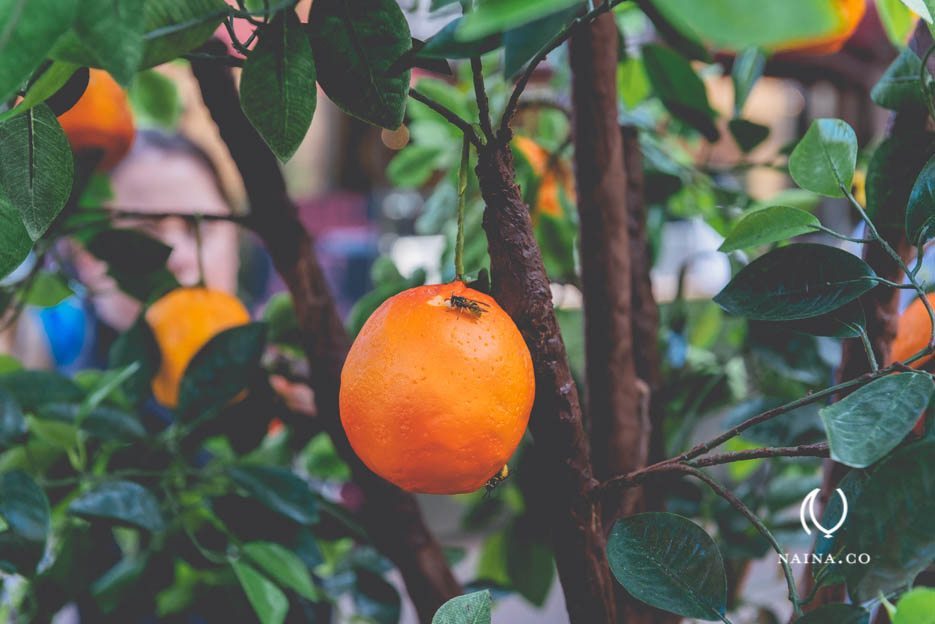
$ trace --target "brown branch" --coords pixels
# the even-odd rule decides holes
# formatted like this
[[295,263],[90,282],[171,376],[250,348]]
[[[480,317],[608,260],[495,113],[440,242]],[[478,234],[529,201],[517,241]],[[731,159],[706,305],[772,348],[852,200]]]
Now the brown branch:
[[488,141],[494,140],[494,132],[492,126],[492,121],[489,102],[484,83],[482,63],[479,56],[471,57],[471,68],[476,102],[478,106],[480,126],[484,134]]
[[[199,83],[202,96],[241,174],[253,212],[249,223],[264,241],[276,267],[289,288],[302,332],[303,345],[309,364],[311,381],[321,422],[331,437],[341,457],[351,467],[355,481],[363,490],[366,499],[359,515],[376,547],[393,561],[399,570],[422,621],[430,622],[435,611],[444,601],[461,592],[449,569],[440,546],[428,530],[415,499],[376,476],[363,465],[351,449],[338,418],[338,392],[341,372],[347,349],[347,337],[313,249],[312,240],[298,218],[297,208],[287,194],[285,182],[276,160],[244,115],[238,103],[237,91],[230,70],[216,63],[195,60],[191,68]],[[224,45],[213,41],[205,46],[207,53],[218,54]]]

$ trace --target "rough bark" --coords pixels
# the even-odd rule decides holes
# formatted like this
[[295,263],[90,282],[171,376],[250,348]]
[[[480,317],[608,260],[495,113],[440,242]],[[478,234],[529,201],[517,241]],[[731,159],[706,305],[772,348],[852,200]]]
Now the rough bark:
[[549,511],[555,558],[572,624],[608,624],[615,621],[614,590],[606,554],[606,543],[599,509],[586,495],[596,483],[590,466],[588,441],[582,422],[580,403],[553,308],[550,288],[540,251],[534,237],[529,212],[515,183],[514,166],[506,135],[480,148],[476,171],[485,205],[484,228],[487,234],[494,296],[516,323],[530,349],[536,374],[536,396],[530,426],[537,451],[546,459],[539,480],[543,487],[530,493],[539,499],[534,503]]
[[[314,251],[313,241],[298,219],[297,208],[288,196],[284,179],[275,158],[241,111],[234,81],[229,69],[212,61],[192,60],[192,69],[199,83],[202,96],[242,176],[252,211],[247,223],[262,239],[292,296],[310,368],[310,382],[314,391],[318,415],[342,458],[351,467],[354,479],[364,492],[365,502],[358,516],[378,549],[393,561],[402,575],[421,621],[430,622],[434,613],[443,602],[460,594],[460,588],[450,571],[439,544],[431,534],[413,497],[379,478],[362,464],[349,445],[338,416],[338,396],[341,371],[348,348],[348,339]],[[214,54],[223,53],[223,45],[211,42],[220,48],[208,50]]]

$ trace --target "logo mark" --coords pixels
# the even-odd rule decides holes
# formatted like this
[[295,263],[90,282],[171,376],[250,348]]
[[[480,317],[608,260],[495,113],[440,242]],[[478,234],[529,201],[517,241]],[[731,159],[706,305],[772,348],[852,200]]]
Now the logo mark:
[[817,497],[820,493],[820,489],[816,488],[809,493],[802,502],[800,509],[800,520],[803,528],[809,536],[812,532],[808,525],[806,518],[806,508],[812,524],[823,534],[825,538],[831,538],[833,533],[840,529],[846,519],[848,512],[848,504],[847,499],[843,491],[839,487],[836,491],[841,500],[842,506],[841,516],[836,524],[832,527],[827,529],[822,526],[816,518],[815,511],[815,506]]

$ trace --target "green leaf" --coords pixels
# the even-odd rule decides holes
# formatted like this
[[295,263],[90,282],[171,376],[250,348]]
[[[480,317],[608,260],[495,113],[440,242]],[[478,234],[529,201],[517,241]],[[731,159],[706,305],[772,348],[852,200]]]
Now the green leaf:
[[345,0],[315,0],[310,11],[308,26],[317,66],[319,84],[331,100],[346,112],[369,123],[394,130],[402,124],[410,80],[410,71],[394,73],[389,71],[393,64],[411,48],[411,38],[407,21],[395,0],[359,0],[352,3]]
[[138,370],[123,385],[123,390],[132,404],[139,404],[151,394],[151,382],[159,368],[161,360],[161,355],[157,344],[144,315],[141,314],[131,327],[116,338],[110,349],[108,356],[108,364],[110,368],[124,368],[134,363],[138,364]]
[[935,235],[935,157],[932,157],[922,169],[912,188],[906,210],[906,229],[908,240],[915,244],[923,245]]
[[841,187],[848,190],[851,188],[856,162],[858,146],[854,130],[844,121],[837,119],[816,119],[792,153],[789,160],[789,171],[794,180],[801,188],[830,197],[843,197],[845,194]]
[[902,0],[903,4],[907,6],[912,11],[918,15],[929,24],[932,24],[935,17],[935,4],[930,0]]
[[318,521],[318,499],[305,481],[285,469],[269,466],[257,466],[244,465],[231,468],[230,475],[234,482],[266,507],[303,525],[311,525]]
[[78,65],[60,61],[54,61],[42,73],[31,82],[22,100],[15,107],[0,114],[0,122],[27,111],[47,100],[67,84],[78,69]]
[[[121,290],[141,301],[148,302],[178,286],[178,282],[167,270],[165,264],[172,252],[172,248],[141,232],[130,229],[111,229],[96,233],[86,245],[88,251],[108,264],[108,274],[114,278]],[[132,248],[133,254],[127,253]]]
[[57,44],[52,54],[54,58],[106,69],[120,84],[129,84],[140,65],[143,55],[143,39],[145,24],[142,18],[147,0],[78,0],[79,7],[73,27]]
[[634,597],[654,607],[687,617],[708,620],[722,620],[726,607],[726,578],[722,558],[717,546],[702,528],[682,516],[663,512],[638,513],[615,523],[608,539],[607,551],[612,572],[619,583]]
[[511,587],[531,604],[542,608],[547,598],[555,577],[555,566],[551,547],[542,540],[537,540],[518,522],[514,522],[506,536],[506,563]]
[[935,148],[935,136],[927,132],[896,133],[882,142],[875,150],[868,166],[866,177],[866,190],[867,212],[877,226],[888,228],[905,227],[907,207],[912,189],[919,175]]
[[729,313],[755,320],[778,321],[803,319],[819,316],[840,308],[876,286],[875,274],[865,262],[856,256],[840,249],[824,245],[800,243],[776,249],[758,258],[738,272],[730,282],[713,300]]
[[2,27],[0,34],[0,101],[7,101],[20,89],[47,56],[58,38],[71,26],[76,14],[77,0],[0,0],[0,23]]
[[25,411],[33,411],[37,408],[50,403],[60,403],[79,402],[83,397],[83,392],[72,380],[56,372],[35,370],[18,370],[0,376],[0,387],[8,391]]
[[442,605],[432,619],[432,624],[490,624],[492,603],[490,592],[486,590],[463,595],[449,600]]
[[19,405],[9,393],[0,389],[0,450],[4,450],[23,441],[26,431],[26,422],[22,410]]
[[734,90],[734,114],[736,118],[740,116],[747,99],[753,87],[762,75],[766,60],[765,54],[758,47],[748,47],[735,58],[731,73]]
[[241,104],[247,117],[279,160],[284,162],[290,159],[301,143],[310,127],[316,106],[317,97],[315,64],[311,46],[294,11],[286,10],[279,13],[270,24],[261,29],[259,42],[245,62],[240,85]]
[[617,72],[618,95],[628,109],[632,109],[647,98],[651,92],[651,86],[642,60],[634,57],[628,57],[619,62]]
[[165,525],[158,501],[150,491],[137,483],[119,480],[102,483],[72,501],[68,508],[70,513],[89,520],[104,520],[127,526],[136,527],[155,532],[163,530]]
[[147,70],[137,74],[129,88],[128,93],[137,125],[152,125],[170,130],[175,128],[182,111],[182,104],[177,86],[173,80],[155,70]]
[[31,576],[43,554],[47,537],[51,528],[50,506],[46,495],[29,475],[19,470],[14,470],[0,475],[0,516],[5,524],[4,530],[0,531],[0,570],[9,571]]
[[102,440],[121,442],[130,442],[143,439],[148,434],[135,414],[108,406],[99,406],[87,413],[81,423],[81,428],[90,435]]
[[773,206],[765,208],[749,211],[738,221],[719,248],[724,253],[768,244],[789,239],[804,234],[815,232],[821,224],[816,216],[804,210],[787,206]]
[[32,248],[33,243],[24,225],[19,212],[0,192],[0,279],[6,276],[22,264],[28,256]]
[[908,49],[904,49],[896,59],[890,65],[871,91],[871,99],[881,107],[894,110],[909,108],[921,109],[925,107],[920,81],[921,69],[921,60],[917,54]]
[[314,585],[310,574],[306,566],[299,557],[279,544],[268,542],[253,542],[242,545],[243,554],[271,578],[282,586],[292,589],[301,596],[313,602],[317,601],[321,598]]
[[568,25],[583,10],[580,2],[559,11],[505,32],[503,36],[504,58],[504,76],[511,78],[515,76]]
[[881,591],[885,594],[911,583],[915,576],[935,559],[935,523],[931,522],[935,514],[935,440],[927,439],[913,444],[899,450],[881,464],[871,476],[857,500],[851,502],[850,511],[847,552],[870,554],[871,564],[851,567],[847,570],[850,595],[860,602],[876,597]]
[[769,136],[770,128],[745,119],[735,118],[728,121],[728,128],[731,134],[734,138],[737,144],[744,153],[750,152],[763,142]]
[[74,294],[61,275],[53,273],[40,272],[33,280],[24,294],[24,300],[26,304],[39,307],[53,307]]
[[231,565],[249,601],[262,624],[280,624],[284,622],[289,609],[289,602],[286,596],[277,586],[248,564],[238,561],[232,561]]
[[787,321],[775,324],[779,330],[789,330],[816,336],[825,336],[839,338],[858,338],[866,328],[867,321],[863,306],[859,299],[851,302],[831,312],[820,316],[792,321]]
[[397,624],[400,618],[401,610],[401,599],[396,589],[384,578],[383,574],[365,567],[355,566],[354,571],[356,582],[352,592],[352,596],[356,612],[362,617],[377,624]]
[[480,0],[474,10],[467,14],[457,34],[458,39],[465,41],[476,40],[494,34],[504,32],[574,6],[581,7],[581,0],[538,0],[534,3],[527,0]]
[[[845,583],[847,567],[861,564],[835,563],[847,555],[848,533],[853,519],[853,515],[848,515],[839,529],[829,538],[823,536],[815,540],[814,551],[818,559],[811,564],[813,578],[818,586],[823,586]],[[854,470],[847,473],[838,485],[850,505],[857,501],[868,477],[864,471]],[[844,511],[844,504],[840,496],[835,493],[829,498],[821,517],[821,525],[825,527],[833,527],[838,524]]]
[[688,60],[669,48],[650,43],[642,48],[644,66],[654,90],[662,102],[671,113],[700,132],[709,141],[717,140],[719,133],[714,123],[715,113],[709,103],[704,84],[695,72]]
[[146,0],[143,16],[145,26],[143,59],[140,64],[140,68],[149,68],[169,61],[197,47],[209,39],[230,9],[223,0]]
[[935,383],[927,373],[901,373],[877,379],[840,400],[822,409],[820,414],[827,431],[832,460],[857,468],[864,468],[876,462],[897,446],[911,430],[928,403],[935,389]]
[[445,153],[439,148],[434,146],[410,144],[395,155],[388,165],[386,171],[387,178],[395,187],[406,188],[418,188],[425,184],[438,168]]
[[906,593],[900,598],[896,606],[896,614],[893,620],[893,624],[935,624],[935,589],[924,587],[917,587]]
[[43,104],[35,107],[22,114],[0,123],[0,152],[4,156],[0,161],[0,195],[18,209],[29,236],[35,241],[41,237],[64,207],[71,190],[74,163],[71,149],[67,137],[49,108]]
[[435,34],[426,40],[425,44],[417,53],[416,57],[438,59],[465,59],[484,54],[493,50],[501,45],[502,37],[498,34],[473,41],[461,41],[456,38],[456,33],[465,17],[458,17],[444,26]]
[[904,46],[915,25],[916,17],[901,0],[876,0],[876,10],[891,42],[896,46]]
[[796,620],[795,624],[868,624],[870,614],[864,609],[857,605],[839,604],[829,604],[821,607]]
[[223,331],[210,340],[193,358],[186,369],[180,384],[177,413],[186,418],[200,415],[211,409],[224,405],[242,391],[256,372],[266,341],[266,323],[250,323]]

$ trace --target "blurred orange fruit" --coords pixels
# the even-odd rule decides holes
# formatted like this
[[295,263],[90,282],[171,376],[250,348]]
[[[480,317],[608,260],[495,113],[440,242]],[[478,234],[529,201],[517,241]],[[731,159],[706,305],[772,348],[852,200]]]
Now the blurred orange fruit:
[[551,157],[550,153],[535,141],[527,137],[516,135],[512,141],[515,147],[529,163],[534,173],[540,179],[533,208],[534,212],[549,215],[555,217],[561,217],[563,213],[559,192],[563,191],[570,201],[574,201],[575,197],[573,174],[567,164],[562,161],[550,162]]
[[104,70],[90,69],[88,86],[75,105],[58,118],[68,138],[73,150],[77,153],[98,150],[104,153],[99,168],[109,171],[127,154],[133,143],[135,130],[131,109],[126,93],[114,79]]
[[535,382],[531,356],[516,325],[491,297],[458,281],[447,284],[423,286],[407,290],[385,301],[369,318],[351,347],[342,372],[340,392],[340,418],[354,451],[372,471],[407,491],[436,494],[451,494],[475,491],[502,470],[525,432],[534,398]]
[[150,306],[145,313],[146,320],[152,331],[162,356],[161,366],[152,382],[153,393],[158,402],[173,409],[178,403],[180,383],[187,367],[192,359],[214,336],[227,329],[248,323],[250,319],[249,312],[237,298],[224,292],[198,287],[174,289]]
[[838,21],[837,27],[831,32],[826,35],[812,39],[786,42],[778,46],[774,51],[779,52],[793,52],[810,55],[825,55],[837,52],[842,48],[857,28],[866,11],[867,0],[833,0],[834,8]]
[[[891,357],[894,362],[903,361],[917,353],[926,347],[930,341],[932,329],[931,319],[921,298],[917,298],[910,304],[899,318],[897,333],[891,348]],[[929,355],[911,363],[912,368],[920,368],[934,356]],[[935,306],[935,293],[928,293],[927,300]]]

